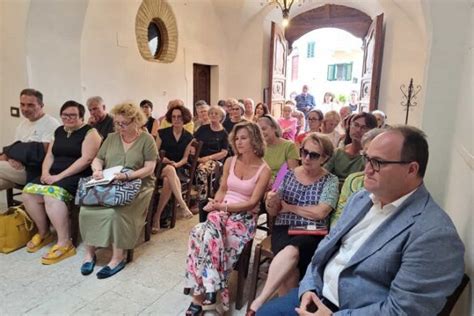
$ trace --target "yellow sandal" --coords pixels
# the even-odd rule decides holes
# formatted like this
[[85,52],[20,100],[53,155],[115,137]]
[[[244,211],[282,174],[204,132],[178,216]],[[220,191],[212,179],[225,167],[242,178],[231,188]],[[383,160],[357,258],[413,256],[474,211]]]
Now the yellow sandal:
[[75,255],[76,253],[76,249],[73,245],[69,245],[64,247],[62,247],[56,244],[49,250],[47,254],[45,254],[42,258],[42,264],[47,265],[54,264],[59,262],[67,258]]
[[29,247],[27,243],[27,252],[32,253],[36,252],[37,251],[48,244],[52,242],[54,238],[53,234],[49,233],[48,235],[43,238],[42,239],[40,233],[36,233],[32,238],[29,243],[33,244],[33,247]]

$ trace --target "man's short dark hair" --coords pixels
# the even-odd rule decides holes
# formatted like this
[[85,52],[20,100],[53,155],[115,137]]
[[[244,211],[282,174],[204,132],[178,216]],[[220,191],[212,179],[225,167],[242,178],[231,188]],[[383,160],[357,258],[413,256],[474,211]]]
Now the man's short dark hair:
[[20,98],[23,95],[36,97],[38,103],[42,106],[43,106],[43,94],[39,91],[34,89],[28,88],[27,89],[23,89],[20,94]]
[[426,134],[421,130],[417,128],[412,126],[402,125],[395,125],[390,128],[390,131],[398,132],[404,137],[404,141],[402,146],[401,155],[401,161],[416,161],[419,165],[418,175],[422,178],[424,177],[427,166],[429,156],[429,152],[428,143],[426,139]]
[[153,105],[151,101],[146,99],[145,99],[141,101],[139,105],[140,105],[141,108],[147,105],[152,109],[153,109]]

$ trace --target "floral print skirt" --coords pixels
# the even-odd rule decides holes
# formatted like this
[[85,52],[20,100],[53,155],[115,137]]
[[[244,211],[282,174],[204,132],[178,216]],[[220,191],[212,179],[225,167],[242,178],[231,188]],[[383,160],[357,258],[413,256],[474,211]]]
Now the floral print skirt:
[[185,287],[193,289],[192,294],[197,295],[209,292],[216,292],[220,290],[221,300],[225,310],[229,310],[229,300],[228,279],[245,245],[254,238],[256,227],[256,215],[249,212],[233,213],[229,213],[221,211],[212,211],[208,216],[206,221],[197,225],[191,230],[189,239],[187,260],[186,264],[187,268],[185,275]]

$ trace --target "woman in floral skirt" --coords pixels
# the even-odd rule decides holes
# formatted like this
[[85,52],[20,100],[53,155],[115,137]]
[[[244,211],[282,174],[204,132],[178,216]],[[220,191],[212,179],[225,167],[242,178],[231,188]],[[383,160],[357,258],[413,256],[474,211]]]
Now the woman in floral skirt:
[[229,297],[227,284],[230,273],[234,267],[246,243],[254,238],[256,227],[257,209],[271,176],[271,171],[262,158],[264,154],[265,147],[262,134],[257,124],[249,122],[244,122],[236,125],[229,137],[231,144],[236,155],[226,160],[221,185],[213,200],[209,200],[204,209],[210,212],[206,221],[195,226],[190,233],[187,261],[187,270],[185,276],[185,294],[191,293],[194,297],[185,315],[198,315],[202,313],[202,305],[212,305],[216,303],[216,293],[220,290],[224,310],[229,308]]

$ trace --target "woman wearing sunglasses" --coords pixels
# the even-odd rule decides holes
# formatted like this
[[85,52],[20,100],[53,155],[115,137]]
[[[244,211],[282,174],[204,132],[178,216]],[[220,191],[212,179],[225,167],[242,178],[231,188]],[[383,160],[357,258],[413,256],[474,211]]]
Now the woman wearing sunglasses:
[[322,166],[332,155],[334,149],[330,140],[324,135],[317,133],[310,133],[303,142],[300,151],[302,165],[288,172],[277,192],[268,192],[266,200],[266,207],[269,214],[276,217],[271,236],[272,250],[275,255],[269,268],[268,278],[260,295],[252,302],[250,312],[246,315],[253,315],[276,290],[279,296],[285,295],[289,290],[297,286],[298,282],[304,275],[307,266],[319,243],[324,236],[312,235],[289,235],[289,227],[294,226],[316,226],[321,228],[328,227],[328,220],[330,212],[335,208],[338,198],[338,181],[337,177],[327,172]]

